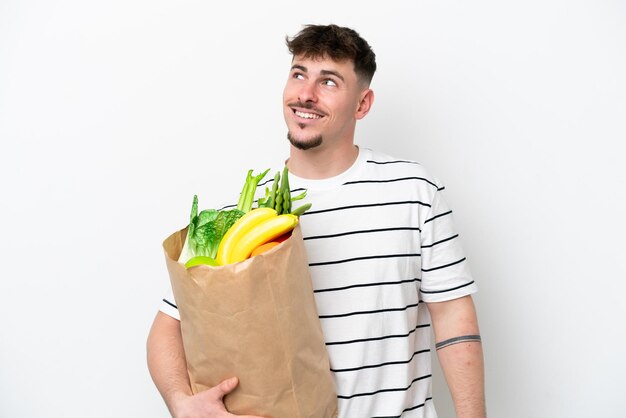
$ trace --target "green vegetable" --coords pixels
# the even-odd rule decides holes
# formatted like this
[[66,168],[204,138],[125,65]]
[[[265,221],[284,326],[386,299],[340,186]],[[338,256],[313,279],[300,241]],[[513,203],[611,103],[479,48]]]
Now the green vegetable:
[[253,170],[249,170],[247,174],[245,183],[241,193],[237,207],[237,209],[245,213],[249,211],[252,207],[256,190],[258,184],[265,176],[269,172],[269,168],[267,170],[257,176],[253,176]]
[[305,212],[309,209],[310,209],[312,205],[311,203],[307,203],[295,209],[290,213],[297,216],[303,215],[302,214]]
[[196,256],[189,259],[185,264],[185,268],[189,268],[200,265],[218,266],[218,263],[212,258],[204,256]]
[[277,193],[276,196],[275,204],[274,208],[280,216],[281,213],[282,215],[283,201],[284,197],[283,193]]
[[179,260],[184,261],[193,257],[200,256],[210,257],[214,259],[217,255],[217,251],[222,238],[226,232],[244,213],[237,209],[219,211],[214,209],[203,210],[198,215],[198,199],[196,194],[194,196],[188,231],[184,249]]
[[274,177],[274,180],[268,203],[268,207],[275,208],[276,197],[279,183],[280,181],[280,173],[281,172],[277,171]]
[[304,197],[306,197],[307,192],[305,189],[305,191],[301,193],[301,194],[294,197],[291,197],[291,202],[304,199]]
[[264,197],[259,199],[258,206],[271,208],[276,210],[278,214],[286,214],[290,213],[299,216],[311,207],[311,204],[306,204],[294,210],[292,202],[306,198],[307,191],[306,190],[294,197],[291,196],[287,167],[285,166],[282,173],[282,180],[280,171],[276,172],[271,191],[267,188],[266,188]]
[[270,193],[269,188],[266,187],[265,191],[265,195],[263,198],[259,198],[258,201],[257,206],[260,207],[268,207],[269,203],[268,203],[270,195]]
[[287,214],[291,212],[291,195],[288,177],[288,169],[286,165],[283,170],[281,188],[280,192],[283,196],[282,208],[280,213]]

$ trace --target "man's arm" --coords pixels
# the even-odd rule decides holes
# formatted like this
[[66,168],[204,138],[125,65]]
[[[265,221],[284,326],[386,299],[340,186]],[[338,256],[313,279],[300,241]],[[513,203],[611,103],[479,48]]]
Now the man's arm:
[[148,337],[147,346],[147,358],[149,371],[156,386],[173,416],[176,399],[184,396],[188,396],[192,394],[186,366],[186,361],[182,341],[180,326],[180,321],[159,311],[155,318]]
[[[147,359],[149,371],[173,418],[236,417],[227,412],[221,399],[239,384],[236,378],[227,379],[210,389],[193,396],[188,375],[180,327],[180,321],[158,311],[147,339]],[[246,416],[249,418],[260,418],[258,417]]]
[[471,296],[467,296],[445,302],[427,303],[431,315],[439,361],[452,396],[458,418],[486,418],[486,409],[484,393],[484,368],[482,346],[480,341],[478,323],[474,305]]

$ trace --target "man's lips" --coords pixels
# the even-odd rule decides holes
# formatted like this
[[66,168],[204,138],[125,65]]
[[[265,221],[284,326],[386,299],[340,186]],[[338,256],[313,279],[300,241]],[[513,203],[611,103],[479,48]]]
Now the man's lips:
[[295,115],[301,118],[308,119],[319,119],[324,117],[320,115],[315,113],[306,112],[298,110],[292,109],[293,110]]
[[309,104],[294,103],[288,105],[291,109],[294,114],[299,118],[309,120],[315,120],[320,119],[326,116],[326,114],[313,106]]

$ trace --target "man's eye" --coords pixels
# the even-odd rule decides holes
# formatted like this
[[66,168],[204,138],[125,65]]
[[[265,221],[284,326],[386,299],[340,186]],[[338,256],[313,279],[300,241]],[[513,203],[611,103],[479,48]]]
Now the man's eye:
[[304,77],[303,75],[299,73],[295,73],[293,76],[293,78],[298,79],[303,79]]
[[325,79],[327,80],[324,80],[323,84],[329,86],[337,86],[337,85],[334,81],[330,79]]

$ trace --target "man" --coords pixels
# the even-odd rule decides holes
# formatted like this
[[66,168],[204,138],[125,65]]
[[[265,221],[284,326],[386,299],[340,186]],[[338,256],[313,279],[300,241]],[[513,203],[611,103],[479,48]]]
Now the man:
[[[367,43],[353,29],[331,26],[308,26],[287,43],[293,59],[283,98],[283,107],[290,145],[289,167],[291,187],[308,189],[307,199],[315,206],[300,219],[308,255],[316,302],[336,386],[341,418],[388,417],[436,417],[431,394],[431,325],[435,336],[437,351],[459,418],[484,418],[485,414],[482,350],[474,306],[470,295],[477,290],[452,224],[451,213],[441,196],[443,187],[418,164],[354,146],[355,123],[368,114],[375,98],[370,83],[376,68],[375,55]],[[173,301],[168,302],[157,315],[148,340],[148,362],[153,379],[174,417],[228,417],[221,399],[238,385],[235,377],[192,397],[187,375],[179,323]]]

